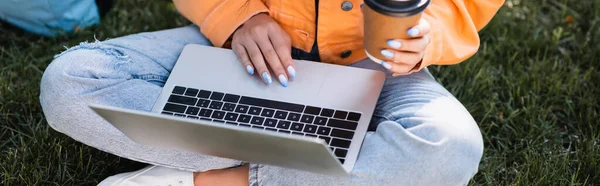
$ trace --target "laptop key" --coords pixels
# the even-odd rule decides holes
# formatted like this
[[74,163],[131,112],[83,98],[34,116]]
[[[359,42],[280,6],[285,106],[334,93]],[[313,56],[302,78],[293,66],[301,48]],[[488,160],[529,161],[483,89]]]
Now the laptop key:
[[296,113],[289,113],[288,118],[287,116],[287,120],[294,121],[299,121],[300,119],[300,114]]
[[239,95],[230,94],[226,94],[223,99],[223,101],[227,102],[236,103],[237,103],[240,97]]
[[181,117],[186,117],[186,115],[181,114],[177,114],[177,113],[173,115]]
[[341,119],[346,119],[348,112],[342,111],[337,110],[334,115],[334,118]]
[[296,123],[292,123],[290,130],[298,131],[302,131],[302,130],[304,126],[304,124],[295,122]]
[[162,114],[169,115],[173,115],[173,113],[169,112],[161,112]]
[[225,114],[225,112],[221,111],[214,111],[212,114],[211,118],[216,119],[223,119]]
[[248,113],[248,114],[255,115],[260,115],[261,109],[262,108],[254,107],[250,107]]
[[317,129],[317,126],[313,125],[306,124],[303,131],[304,132],[313,134],[316,133]]
[[331,139],[330,137],[324,136],[319,136],[319,138],[325,140],[326,144],[329,144]]
[[209,108],[214,109],[220,110],[223,104],[223,102],[217,101],[212,101],[209,107]]
[[219,101],[222,100],[223,96],[224,98],[224,93],[218,92],[212,92],[211,96],[210,97],[211,100],[215,100]]
[[276,133],[277,129],[273,128],[267,128],[269,127],[265,128],[265,130],[271,131],[275,131]]
[[200,120],[211,121],[212,121],[212,119],[204,117],[200,117]]
[[334,139],[331,139],[331,143],[330,145],[332,146],[345,148],[349,148],[350,146],[350,141],[336,138],[332,138]]
[[198,112],[198,116],[209,117],[211,116],[213,111],[208,109],[201,109],[199,113]]
[[342,149],[338,148],[337,148],[334,153],[335,155],[341,158],[345,158],[347,154],[347,150]]
[[198,119],[198,117],[194,116],[187,116],[187,118],[196,119]]
[[335,137],[337,137],[351,140],[354,134],[354,132],[342,130],[336,129],[332,129],[330,136]]
[[315,118],[313,123],[317,125],[322,125],[322,126],[326,125],[327,121],[327,118],[321,117],[317,117]]
[[291,122],[287,121],[280,120],[277,125],[277,128],[282,129],[289,129],[291,124]]
[[250,127],[252,126],[248,124],[244,124],[240,123],[239,126]]
[[343,164],[345,161],[345,159],[341,158],[337,159]]
[[229,111],[233,111],[235,110],[235,106],[237,105],[230,103],[224,103],[222,109],[222,110]]
[[345,129],[352,130],[356,130],[358,123],[349,121],[345,121],[331,118],[328,121],[327,126],[331,127],[335,127]]
[[177,94],[182,95],[185,93],[186,89],[185,87],[177,86],[175,86],[172,92],[173,94]]
[[318,135],[309,134],[305,134],[305,136],[312,137],[316,138],[317,136]]
[[199,90],[198,89],[188,88],[185,93],[185,95],[189,96],[196,97],[197,94]]
[[226,122],[222,120],[218,120],[216,119],[212,121],[220,123],[224,123]]
[[236,120],[238,116],[238,114],[234,113],[227,113],[225,116],[225,120],[232,121],[236,121]]
[[262,110],[261,116],[267,117],[271,117],[273,116],[275,111],[271,109],[266,109],[266,108]]
[[238,123],[228,121],[224,122],[227,124],[234,125],[238,125]]
[[239,103],[244,104],[257,106],[270,108],[273,109],[284,110],[298,112],[302,112],[304,109],[304,105],[295,104],[277,101],[263,99],[244,96],[242,96]]
[[168,111],[178,113],[184,113],[187,108],[186,106],[180,105],[169,103],[165,104],[165,105],[163,109],[164,111]]
[[299,132],[292,132],[292,134],[297,135],[304,136],[304,134]]
[[334,110],[330,109],[327,109],[323,108],[320,115],[326,117],[333,117],[334,113]]
[[264,123],[265,118],[258,116],[253,116],[251,122],[251,124],[258,125],[262,125],[263,121]]
[[285,130],[278,130],[278,132],[283,133],[291,134],[291,131]]
[[328,135],[326,136],[330,135],[331,128],[322,126],[320,126],[317,131],[317,134],[322,135]]
[[242,105],[237,105],[236,110],[235,108],[235,112],[239,113],[243,113],[244,114],[248,111],[249,107],[250,106]]
[[184,96],[174,95],[170,95],[168,102],[177,103],[187,105],[195,106],[197,99],[198,98],[193,98]]
[[361,116],[361,114],[359,113],[354,112],[350,112],[347,117],[347,120],[356,121],[358,122]]
[[271,127],[276,127],[277,123],[277,120],[269,118],[268,117],[264,123],[264,126]]
[[249,123],[252,117],[253,116],[242,114],[240,114],[237,121],[243,123]]
[[274,117],[274,118],[281,119],[286,119],[288,112],[284,111],[276,111]]
[[188,107],[185,113],[189,115],[197,115],[200,110],[200,108],[196,107]]
[[264,131],[264,127],[253,125],[252,128],[261,129],[263,129]]
[[319,115],[319,114],[321,110],[322,109],[318,107],[306,106],[305,111],[304,109],[304,113],[315,115]]
[[200,90],[197,96],[197,97],[201,98],[205,98],[208,99],[210,97],[211,93],[210,91],[202,90]]
[[315,116],[309,115],[304,114],[301,118],[300,121],[304,123],[309,123],[309,124],[313,123],[314,117]]
[[196,105],[197,106],[204,108],[207,108],[210,104],[210,100],[203,99],[199,99]]

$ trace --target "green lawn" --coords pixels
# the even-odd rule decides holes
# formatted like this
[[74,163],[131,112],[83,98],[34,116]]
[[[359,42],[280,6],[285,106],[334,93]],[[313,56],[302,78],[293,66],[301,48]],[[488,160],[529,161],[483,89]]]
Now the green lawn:
[[[600,61],[600,0],[509,0],[497,16],[481,33],[482,44],[478,53],[467,61],[459,65],[444,67],[432,66],[432,72],[466,107],[478,122],[485,139],[485,152],[478,172],[471,185],[600,185]],[[38,98],[40,76],[55,54],[82,41],[104,40],[138,32],[159,30],[185,25],[189,23],[177,14],[167,1],[129,1],[121,0],[102,22],[100,26],[81,31],[73,36],[50,39],[27,34],[0,22],[0,185],[93,185],[112,174],[137,169],[144,165],[105,153],[77,142],[49,128],[41,111]]]

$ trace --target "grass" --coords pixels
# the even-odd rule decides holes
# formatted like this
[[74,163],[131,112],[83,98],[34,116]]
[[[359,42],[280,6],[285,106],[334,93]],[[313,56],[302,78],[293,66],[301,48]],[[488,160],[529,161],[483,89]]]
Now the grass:
[[[509,0],[489,25],[480,32],[482,44],[479,53],[462,64],[451,66],[435,66],[430,69],[441,83],[460,100],[478,121],[485,140],[485,150],[479,172],[472,181],[470,185],[600,185],[600,72],[600,1],[554,0],[536,1]],[[39,81],[44,70],[56,54],[64,50],[64,46],[73,46],[83,41],[104,40],[138,32],[159,30],[190,24],[177,14],[167,1],[154,1],[150,3],[140,0],[130,1],[120,0],[99,26],[81,31],[74,35],[50,39],[25,33],[4,23],[0,23],[0,99],[0,185],[93,185],[110,175],[139,168],[145,165],[105,153],[77,142],[49,128],[43,116],[39,102]]]

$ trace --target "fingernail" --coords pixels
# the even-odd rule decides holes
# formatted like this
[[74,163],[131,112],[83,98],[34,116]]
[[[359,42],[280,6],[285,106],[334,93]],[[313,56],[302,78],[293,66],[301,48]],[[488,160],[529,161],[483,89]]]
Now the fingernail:
[[408,35],[412,37],[414,37],[418,36],[419,32],[419,31],[418,27],[412,27],[414,28],[410,28],[407,32]]
[[288,66],[287,69],[288,74],[292,77],[290,78],[295,78],[296,76],[296,72],[295,70],[292,66]]
[[247,72],[252,75],[254,74],[254,68],[253,70],[252,66],[248,65],[246,67]]
[[381,50],[381,55],[382,55],[387,58],[391,58],[389,59],[393,58],[394,55],[392,51],[388,50]]
[[270,84],[272,81],[271,77],[267,72],[263,72],[262,75],[263,78],[266,83]]
[[281,84],[285,87],[287,87],[288,83],[288,81],[286,77],[284,76],[286,75],[280,74],[278,77],[279,80]]
[[392,66],[390,66],[392,65],[386,62],[382,62],[381,64],[384,68],[389,69],[391,69]]
[[387,43],[388,46],[395,49],[400,49],[401,45],[402,44],[398,41],[394,40],[388,40]]

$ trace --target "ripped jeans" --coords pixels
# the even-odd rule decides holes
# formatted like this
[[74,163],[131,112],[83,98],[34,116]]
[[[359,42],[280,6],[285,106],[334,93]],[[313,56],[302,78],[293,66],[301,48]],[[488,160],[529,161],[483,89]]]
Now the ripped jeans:
[[[150,164],[197,172],[238,166],[246,162],[192,153],[161,149],[134,143],[87,107],[89,103],[95,103],[146,111],[150,111],[184,46],[191,43],[206,45],[211,44],[199,31],[199,27],[190,26],[168,30],[136,34],[101,42],[83,43],[59,54],[47,68],[42,78],[40,100],[46,119],[51,127],[85,144],[122,157]],[[462,185],[466,185],[477,170],[483,151],[483,140],[477,125],[467,110],[425,70],[410,75],[394,77],[389,74],[382,91],[366,136],[355,166],[349,178],[334,177],[261,164],[250,164],[250,185]],[[355,67],[384,70],[380,65],[367,60],[351,65]],[[310,72],[300,72],[299,75],[310,75]]]

